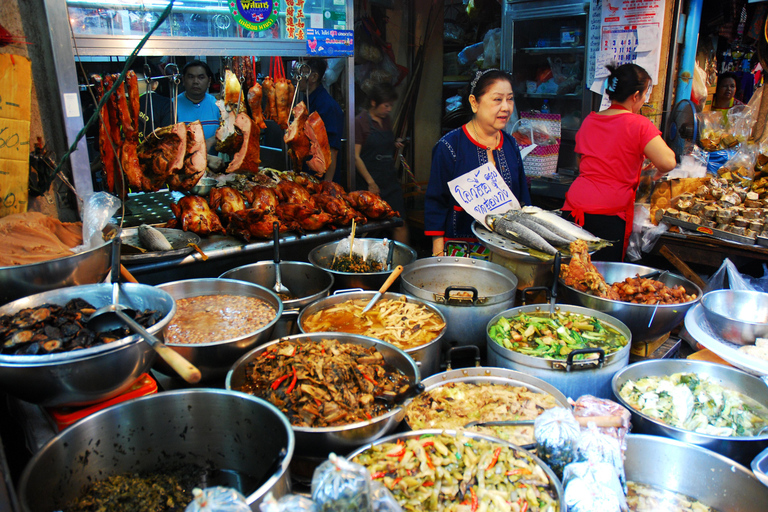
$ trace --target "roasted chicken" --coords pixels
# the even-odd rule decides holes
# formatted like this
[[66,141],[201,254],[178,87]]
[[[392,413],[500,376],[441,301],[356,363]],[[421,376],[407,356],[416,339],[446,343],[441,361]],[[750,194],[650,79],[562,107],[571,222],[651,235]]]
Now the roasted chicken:
[[215,210],[220,209],[222,215],[226,220],[234,213],[245,209],[245,199],[242,193],[231,187],[226,186],[222,187],[215,187],[210,191],[209,201],[210,207]]
[[311,195],[307,189],[301,185],[295,182],[284,179],[277,183],[276,191],[280,202],[306,205],[314,207],[314,202]]
[[200,235],[207,235],[215,233],[224,233],[224,229],[217,214],[210,207],[206,199],[200,196],[190,195],[182,198],[176,203],[171,203],[171,208],[176,218],[175,224],[185,231],[190,231]]
[[346,196],[346,192],[343,187],[339,184],[331,181],[321,181],[314,192],[316,194],[324,194],[329,195],[335,197],[343,198]]
[[278,199],[275,187],[263,185],[254,185],[244,191],[243,193],[250,204],[250,209],[255,210],[261,213],[272,213],[276,210],[278,203]]
[[365,224],[367,221],[366,217],[359,212],[355,210],[349,205],[345,199],[326,194],[315,194],[313,198],[317,206],[330,215],[332,219],[331,223],[335,226],[349,226],[354,219],[357,224]]
[[368,191],[354,191],[347,195],[346,197],[351,206],[362,213],[370,219],[388,219],[398,215],[399,218],[399,213],[393,210],[390,205],[377,194],[372,193]]
[[279,203],[277,207],[276,213],[280,220],[291,229],[296,229],[302,231],[316,231],[328,224],[333,220],[329,214],[313,206],[306,204]]
[[[260,239],[267,239],[273,237],[273,224],[280,221],[277,217],[271,214],[265,214],[254,210],[246,209],[232,214],[227,229],[227,234],[240,237],[247,242],[255,238]],[[280,233],[288,231],[288,227],[280,224],[279,231]]]

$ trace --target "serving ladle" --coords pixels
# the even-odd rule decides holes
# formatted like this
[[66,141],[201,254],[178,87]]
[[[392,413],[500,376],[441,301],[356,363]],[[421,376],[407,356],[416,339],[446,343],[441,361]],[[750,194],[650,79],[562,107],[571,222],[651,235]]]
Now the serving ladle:
[[275,283],[273,287],[274,291],[284,300],[283,297],[291,297],[291,292],[282,282],[281,277],[279,239],[279,222],[273,222],[273,238],[274,254],[275,276]]
[[116,236],[113,240],[112,267],[112,278],[113,290],[112,303],[102,307],[93,312],[87,321],[87,327],[94,332],[108,332],[127,325],[134,333],[138,334],[155,350],[158,355],[186,381],[192,384],[199,382],[201,378],[201,372],[181,355],[166,345],[150,333],[130,316],[132,310],[118,303],[119,291],[120,239]]

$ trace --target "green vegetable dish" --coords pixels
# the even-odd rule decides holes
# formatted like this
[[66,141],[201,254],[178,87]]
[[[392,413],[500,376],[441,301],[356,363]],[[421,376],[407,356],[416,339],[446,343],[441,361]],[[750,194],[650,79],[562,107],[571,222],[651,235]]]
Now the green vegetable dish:
[[378,480],[391,490],[395,498],[405,511],[496,512],[557,512],[559,508],[555,487],[542,467],[523,450],[479,438],[469,437],[459,433],[455,436],[443,433],[437,435],[427,434],[375,445],[352,459],[367,468],[373,479]]
[[[622,349],[628,342],[627,338],[613,326],[594,317],[571,312],[556,312],[552,317],[546,312],[531,314],[523,313],[511,318],[501,318],[489,328],[488,335],[500,346],[526,355],[548,359],[566,359],[569,353],[576,349],[602,348],[607,356]],[[597,353],[575,355],[574,360],[591,359],[599,357]]]
[[684,373],[678,373],[668,376],[648,376],[635,381],[629,380],[622,386],[619,393],[622,399],[632,407],[645,415],[675,427],[707,435],[731,437],[751,437],[761,435],[761,430],[768,426],[768,409],[754,400],[738,392],[724,388],[706,374]]

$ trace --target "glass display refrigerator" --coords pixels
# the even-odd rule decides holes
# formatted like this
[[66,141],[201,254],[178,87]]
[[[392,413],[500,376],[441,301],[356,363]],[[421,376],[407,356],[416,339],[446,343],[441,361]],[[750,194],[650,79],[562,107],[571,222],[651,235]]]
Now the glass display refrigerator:
[[576,133],[584,117],[599,106],[599,97],[585,87],[589,17],[589,3],[582,0],[539,0],[533,1],[505,0],[502,9],[502,67],[512,73],[515,101],[518,112],[533,111],[543,111],[561,115],[561,142],[558,163],[558,175],[573,176],[578,172],[578,164],[574,150]]

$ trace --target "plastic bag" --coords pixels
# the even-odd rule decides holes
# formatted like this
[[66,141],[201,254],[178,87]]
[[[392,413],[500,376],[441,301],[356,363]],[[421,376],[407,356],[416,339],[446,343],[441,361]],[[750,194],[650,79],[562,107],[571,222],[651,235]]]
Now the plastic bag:
[[715,290],[724,289],[740,290],[755,291],[755,289],[744,276],[743,277],[730,259],[726,258],[718,269],[710,278],[707,283],[704,293]]
[[303,496],[290,494],[283,496],[277,501],[270,491],[265,497],[260,506],[261,512],[319,512],[319,508],[315,502],[310,499]]
[[375,480],[371,482],[371,494],[373,509],[374,512],[402,512],[402,508],[398,503],[389,489],[385,487],[382,482]]
[[747,143],[741,145],[738,150],[718,171],[718,175],[730,181],[734,178],[744,180],[753,180],[755,173],[755,167],[757,152],[757,146],[753,143]]
[[698,105],[701,105],[707,97],[706,72],[699,65],[697,61],[695,65],[691,96],[691,100]]
[[579,462],[592,462],[597,463],[601,462],[610,464],[614,469],[624,492],[626,492],[626,479],[623,461],[623,455],[620,447],[619,440],[601,432],[594,424],[590,424],[587,428],[583,429],[577,443],[575,459]]
[[512,131],[512,135],[517,141],[520,146],[527,146],[534,143],[540,146],[552,145],[557,143],[557,139],[550,133],[546,122],[528,118],[520,118],[513,127]]
[[618,440],[620,448],[623,454],[627,447],[625,438],[631,427],[631,414],[625,407],[611,400],[599,398],[591,395],[582,395],[578,400],[572,403],[574,416],[577,418],[587,418],[588,426],[590,421],[589,418],[594,418],[599,431]]
[[580,434],[580,426],[569,409],[557,407],[545,411],[537,417],[534,423],[534,434],[537,444],[537,454],[544,462],[548,464],[558,477],[562,478],[564,467],[573,461],[576,444]]
[[316,468],[313,475],[311,484],[312,498],[323,512],[372,512],[372,505],[370,475],[366,468],[358,464],[346,460],[331,453],[329,459]]
[[458,55],[458,63],[461,65],[469,65],[475,62],[483,53],[483,44],[484,43],[480,42],[464,48]]
[[748,106],[744,105],[739,105],[728,110],[726,115],[727,121],[727,132],[721,140],[721,145],[725,148],[729,148],[745,142],[749,139],[753,127],[756,121],[755,110]]
[[715,151],[721,148],[721,139],[725,131],[725,117],[721,111],[708,111],[695,114],[699,119],[699,144],[707,151]]
[[563,480],[565,491],[565,499],[569,512],[624,512],[628,510],[625,497],[618,477],[612,465],[602,462],[580,462],[569,464],[565,469]]
[[501,30],[500,28],[488,30],[483,39],[483,66],[486,68],[498,67],[500,62]]
[[737,151],[736,149],[725,149],[709,152],[707,154],[707,173],[717,175],[719,169],[723,167],[724,165]]
[[82,217],[83,221],[82,231],[83,237],[83,244],[72,248],[73,253],[77,253],[86,251],[104,244],[102,232],[121,205],[120,199],[106,192],[96,192],[86,196],[83,203]]
[[192,492],[194,498],[185,509],[185,512],[250,512],[250,508],[244,496],[236,490],[231,488],[218,486],[204,489],[195,488]]

